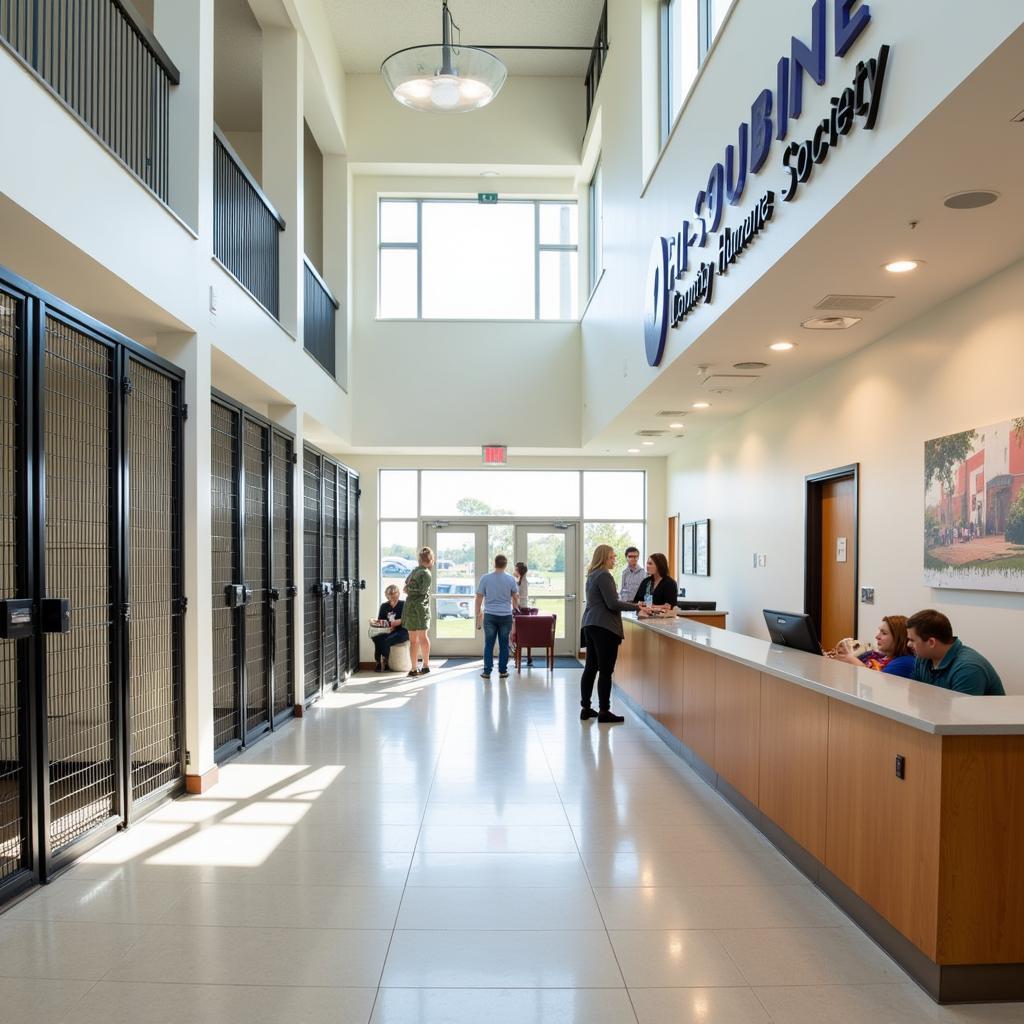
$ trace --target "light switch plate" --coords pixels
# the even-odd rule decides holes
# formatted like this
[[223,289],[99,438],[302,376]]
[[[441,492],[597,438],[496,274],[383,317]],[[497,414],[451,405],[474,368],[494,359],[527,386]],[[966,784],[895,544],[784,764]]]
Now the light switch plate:
[[758,554],[758,567],[765,568],[767,563],[767,558],[766,554]]

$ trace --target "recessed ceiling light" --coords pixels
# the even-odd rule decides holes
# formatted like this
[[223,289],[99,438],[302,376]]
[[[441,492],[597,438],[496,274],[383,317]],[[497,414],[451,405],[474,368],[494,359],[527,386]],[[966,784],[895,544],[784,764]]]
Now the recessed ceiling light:
[[918,268],[924,262],[919,260],[895,260],[884,265],[884,269],[891,273],[900,274],[910,272]]
[[655,442],[651,441],[643,441],[642,444],[644,446],[653,446]]
[[980,208],[994,203],[1000,198],[1000,194],[993,190],[983,189],[981,190],[970,190],[952,194],[944,199],[944,204],[947,208],[959,210],[967,210]]
[[850,316],[830,316],[828,317],[815,317],[804,321],[800,324],[805,330],[842,330],[850,328],[861,322],[862,318]]
[[482,171],[480,176],[491,178],[497,177],[499,176],[499,172],[492,170]]
[[786,341],[780,341],[770,345],[769,347],[772,351],[783,352],[791,350],[795,347],[794,343]]
[[683,429],[684,425],[683,423],[672,423],[669,425],[670,429]]
[[636,454],[639,453],[640,449],[636,448],[631,448],[627,449],[628,453],[632,454]]
[[693,409],[706,409],[710,407],[710,403],[703,401],[693,403]]

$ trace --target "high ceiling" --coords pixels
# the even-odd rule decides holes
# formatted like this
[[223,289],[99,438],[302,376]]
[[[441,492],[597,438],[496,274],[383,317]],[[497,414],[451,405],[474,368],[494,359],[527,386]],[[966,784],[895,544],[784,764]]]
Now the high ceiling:
[[[473,44],[592,46],[604,0],[450,0],[450,11],[456,24],[462,27],[462,42]],[[441,42],[441,0],[323,0],[345,69],[349,73],[376,73],[387,55],[405,47]],[[496,54],[505,62],[511,75],[585,76],[589,57],[588,53],[567,51],[528,52],[499,50]]]

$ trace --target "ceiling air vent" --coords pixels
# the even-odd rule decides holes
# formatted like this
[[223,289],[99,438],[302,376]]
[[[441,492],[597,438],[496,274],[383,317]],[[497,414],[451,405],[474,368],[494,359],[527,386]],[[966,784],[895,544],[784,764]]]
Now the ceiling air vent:
[[831,316],[829,317],[815,317],[804,321],[800,324],[804,329],[813,330],[844,330],[852,327],[862,322],[862,318],[850,316]]
[[661,410],[656,413],[657,416],[662,417],[681,417],[688,414],[688,410]]
[[829,294],[816,304],[813,308],[820,310],[839,311],[851,310],[856,311],[873,311],[893,296]]
[[767,368],[769,364],[761,361],[745,361],[733,364],[733,368],[739,370],[759,370]]
[[753,384],[761,378],[757,375],[743,374],[712,374],[701,383],[704,390],[716,393],[724,393],[746,387]]
[[636,436],[651,438],[661,437],[668,433],[668,430],[654,429],[644,429],[636,432]]

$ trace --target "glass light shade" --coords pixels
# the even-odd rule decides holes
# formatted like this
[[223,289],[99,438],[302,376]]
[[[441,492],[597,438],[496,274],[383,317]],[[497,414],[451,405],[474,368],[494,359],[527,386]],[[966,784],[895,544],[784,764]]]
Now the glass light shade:
[[492,101],[504,84],[507,74],[505,65],[488,51],[472,47],[453,45],[425,45],[400,50],[390,56],[382,63],[381,74],[398,102],[415,110],[441,112],[464,112],[482,108]]

